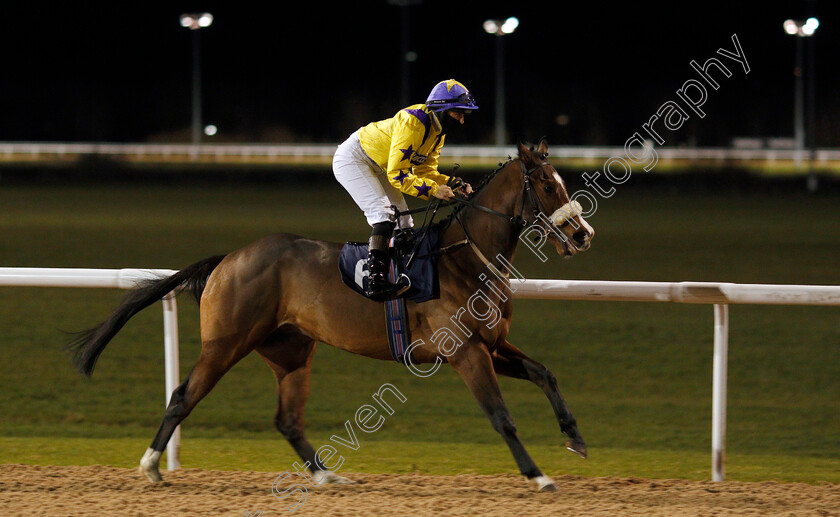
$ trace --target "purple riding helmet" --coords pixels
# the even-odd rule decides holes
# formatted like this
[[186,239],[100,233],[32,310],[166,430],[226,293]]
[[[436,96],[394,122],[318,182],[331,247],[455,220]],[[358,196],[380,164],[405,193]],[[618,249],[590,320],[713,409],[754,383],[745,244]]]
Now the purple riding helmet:
[[428,108],[435,112],[439,112],[449,109],[460,109],[468,113],[472,110],[478,109],[474,98],[463,84],[453,79],[439,82],[431,91],[425,103]]

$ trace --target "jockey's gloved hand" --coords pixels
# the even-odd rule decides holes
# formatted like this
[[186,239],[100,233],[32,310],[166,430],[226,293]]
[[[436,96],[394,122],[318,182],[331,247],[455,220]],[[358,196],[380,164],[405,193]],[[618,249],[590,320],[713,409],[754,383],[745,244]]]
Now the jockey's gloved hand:
[[447,186],[451,187],[453,191],[457,191],[464,195],[468,195],[473,193],[473,188],[460,177],[452,176],[447,182]]

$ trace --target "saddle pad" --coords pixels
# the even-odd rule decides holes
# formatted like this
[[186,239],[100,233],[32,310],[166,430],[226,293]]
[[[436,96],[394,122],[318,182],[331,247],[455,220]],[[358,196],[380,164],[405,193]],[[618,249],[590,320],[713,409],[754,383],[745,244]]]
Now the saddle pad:
[[[418,303],[439,298],[439,286],[437,270],[437,263],[438,255],[431,253],[438,248],[439,231],[437,227],[430,227],[427,235],[416,252],[416,257],[408,271],[404,267],[409,257],[403,257],[399,270],[408,276],[411,282],[411,286],[401,297]],[[364,296],[369,274],[367,269],[368,243],[346,242],[342,248],[339,259],[339,268],[343,282],[357,292]],[[417,240],[421,239],[424,229],[414,230]]]

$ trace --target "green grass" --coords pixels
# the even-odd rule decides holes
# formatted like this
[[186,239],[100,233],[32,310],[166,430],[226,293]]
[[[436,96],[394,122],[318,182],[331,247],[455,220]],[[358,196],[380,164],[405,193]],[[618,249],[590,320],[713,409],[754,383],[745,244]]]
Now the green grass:
[[[710,464],[712,307],[706,306],[642,303],[608,303],[517,300],[511,341],[552,369],[590,447],[591,459],[583,462],[566,451],[548,402],[534,385],[502,378],[502,389],[526,447],[545,472],[558,473],[707,479]],[[208,255],[230,251],[270,232],[287,231],[338,241],[365,239],[368,228],[349,198],[336,184],[307,188],[292,185],[221,187],[0,187],[0,266],[180,268]],[[59,329],[76,330],[95,324],[113,309],[123,293],[113,290],[0,288],[0,463],[134,465],[159,426],[164,401],[161,312],[155,305],[130,322],[104,353],[92,380],[72,371]],[[836,197],[754,193],[749,195],[665,192],[629,188],[602,202],[591,222],[598,232],[591,251],[568,262],[554,256],[544,265],[522,249],[515,264],[529,278],[840,284],[840,202]],[[840,331],[837,308],[732,306],[731,314],[727,478],[840,482]],[[428,380],[414,377],[396,364],[359,358],[322,345],[316,355],[306,426],[314,446],[327,442],[382,383],[391,382],[408,398],[380,431],[360,437],[361,450],[347,452],[344,470],[364,472],[516,472],[512,457],[457,376],[446,367]],[[293,458],[290,448],[273,428],[274,382],[271,373],[255,355],[235,366],[183,425],[184,467],[287,471]],[[197,310],[185,296],[179,306],[182,375],[188,372],[199,352]]]
[[[338,471],[366,473],[417,473],[438,475],[515,473],[508,455],[499,453],[499,444],[382,440],[367,442],[361,440],[358,451],[340,450],[344,462]],[[709,454],[691,450],[653,450],[595,447],[590,450],[590,459],[583,460],[569,453],[561,445],[536,445],[529,446],[529,452],[545,466],[545,472],[550,475],[610,476],[706,480],[710,477]],[[108,465],[126,468],[136,468],[139,454],[149,445],[144,438],[90,438],[0,437],[0,450],[13,451],[4,462],[51,465]],[[264,471],[269,479],[282,472],[294,470],[293,464],[301,461],[278,435],[272,439],[224,438],[191,438],[182,444],[181,453],[182,468]],[[727,478],[748,481],[782,480],[790,482],[825,482],[840,483],[836,460],[784,454],[755,454],[736,453],[728,455]],[[312,433],[311,440],[316,447],[330,442],[327,435]],[[165,453],[160,463],[165,469],[166,457]]]

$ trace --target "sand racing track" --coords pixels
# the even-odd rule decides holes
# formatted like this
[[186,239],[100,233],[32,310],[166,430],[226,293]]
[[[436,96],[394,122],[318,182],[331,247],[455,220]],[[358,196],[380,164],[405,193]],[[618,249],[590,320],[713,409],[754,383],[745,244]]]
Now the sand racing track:
[[97,466],[78,467],[2,465],[0,469],[0,516],[128,516],[310,516],[517,516],[691,516],[760,515],[783,516],[840,516],[840,486],[832,484],[706,482],[628,478],[590,478],[570,476],[555,476],[560,491],[553,493],[537,493],[517,475],[459,475],[455,476],[360,474],[345,474],[359,483],[309,490],[306,502],[292,514],[286,508],[292,499],[280,500],[272,494],[271,488],[276,474],[261,472],[237,472],[190,469],[168,472],[164,483],[150,484],[134,469]]

